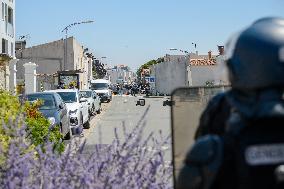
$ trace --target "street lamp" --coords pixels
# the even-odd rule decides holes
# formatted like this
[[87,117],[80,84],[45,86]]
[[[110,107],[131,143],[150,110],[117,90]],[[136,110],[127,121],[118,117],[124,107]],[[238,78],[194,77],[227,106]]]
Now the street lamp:
[[183,50],[175,48],[171,48],[168,50],[175,51],[179,51],[188,55],[189,53],[189,51],[185,50]]
[[106,58],[108,57],[104,56],[102,58],[101,56],[101,61],[104,66],[105,69],[106,64],[107,66],[106,61],[103,62],[102,60],[104,59],[108,59]]
[[65,71],[65,69],[67,62],[67,40],[69,27],[70,28],[73,26],[83,24],[93,23],[95,21],[91,20],[90,20],[88,21],[77,22],[70,24],[63,29],[62,32],[65,32],[65,36],[64,49],[64,63],[63,68]]

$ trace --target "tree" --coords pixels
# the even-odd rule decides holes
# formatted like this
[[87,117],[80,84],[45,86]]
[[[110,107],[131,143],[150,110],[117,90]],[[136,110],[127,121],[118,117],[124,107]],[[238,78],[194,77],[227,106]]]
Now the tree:
[[104,69],[104,64],[103,64],[98,60],[94,60],[93,73],[94,78],[99,79],[101,79],[105,77],[107,72],[105,68]]
[[159,58],[156,60],[151,60],[140,66],[140,67],[137,71],[136,73],[138,78],[140,78],[142,70],[145,69],[149,69],[150,66],[153,65],[163,62],[164,62],[164,58],[162,57],[160,58]]

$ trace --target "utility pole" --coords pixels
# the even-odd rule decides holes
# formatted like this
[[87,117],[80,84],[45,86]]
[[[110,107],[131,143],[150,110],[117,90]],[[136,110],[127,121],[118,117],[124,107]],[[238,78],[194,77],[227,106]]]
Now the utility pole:
[[67,60],[67,44],[68,32],[69,28],[71,28],[73,26],[83,24],[93,23],[94,22],[93,20],[89,20],[89,21],[76,22],[69,25],[65,27],[62,31],[63,32],[65,32],[64,48],[64,56],[63,69],[62,67],[61,70],[62,72],[62,69],[65,70],[66,70]]

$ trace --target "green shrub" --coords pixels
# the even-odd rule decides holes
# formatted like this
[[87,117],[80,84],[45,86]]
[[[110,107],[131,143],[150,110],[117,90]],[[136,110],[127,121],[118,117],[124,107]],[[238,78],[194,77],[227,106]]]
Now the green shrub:
[[[64,144],[62,141],[63,137],[60,132],[59,126],[56,126],[50,129],[50,124],[48,120],[39,112],[39,106],[41,102],[36,102],[32,104],[28,103],[21,105],[18,98],[12,95],[5,91],[0,91],[0,118],[1,116],[0,125],[0,145],[4,150],[8,148],[11,137],[13,137],[10,132],[3,128],[3,123],[10,131],[16,129],[11,127],[16,125],[21,126],[25,123],[27,126],[27,131],[28,135],[25,137],[31,142],[32,146],[39,146],[39,145],[43,146],[47,139],[54,144],[54,150],[60,153],[64,152]],[[17,124],[14,123],[17,121]]]
[[42,145],[46,144],[47,138],[50,142],[54,143],[54,150],[60,153],[64,152],[64,144],[62,141],[63,137],[61,133],[60,134],[60,129],[58,125],[54,126],[55,127],[50,127],[50,123],[39,111],[39,106],[40,106],[42,102],[41,101],[37,101],[32,104],[28,103],[25,104],[26,119],[25,120],[27,125],[28,133],[29,133],[28,137],[32,142],[35,146]]
[[7,132],[3,128],[3,124],[9,126],[9,122],[15,122],[15,121],[17,118],[22,119],[20,118],[22,115],[23,109],[20,104],[18,98],[9,94],[8,92],[0,90],[0,119],[1,117],[0,124],[0,144],[1,146],[4,150],[8,148],[9,142],[11,138]]

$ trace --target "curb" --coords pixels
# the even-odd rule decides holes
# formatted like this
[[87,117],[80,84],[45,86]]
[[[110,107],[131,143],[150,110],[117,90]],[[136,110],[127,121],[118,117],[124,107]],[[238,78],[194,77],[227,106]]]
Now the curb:
[[147,96],[149,97],[145,96],[145,98],[170,98],[172,96]]

